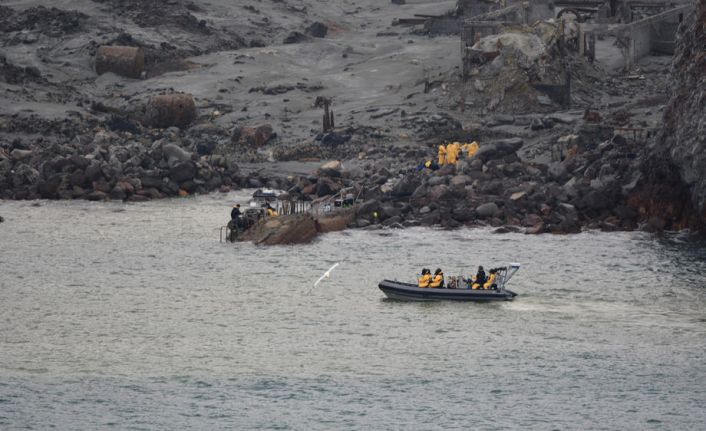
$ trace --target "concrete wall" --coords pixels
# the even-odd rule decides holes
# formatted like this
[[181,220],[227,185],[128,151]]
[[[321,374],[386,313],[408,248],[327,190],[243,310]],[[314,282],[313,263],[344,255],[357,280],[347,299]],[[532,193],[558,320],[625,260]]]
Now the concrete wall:
[[630,24],[626,24],[626,30],[629,37],[628,56],[626,60],[626,64],[628,68],[632,67],[642,58],[650,54],[653,49],[664,50],[664,42],[673,42],[676,38],[676,31],[680,18],[686,16],[694,11],[694,5],[690,4],[675,8],[670,10]]
[[650,25],[638,25],[640,26],[629,25],[629,35],[630,41],[629,50],[628,67],[632,67],[640,59],[650,54],[651,50],[651,42],[652,30]]

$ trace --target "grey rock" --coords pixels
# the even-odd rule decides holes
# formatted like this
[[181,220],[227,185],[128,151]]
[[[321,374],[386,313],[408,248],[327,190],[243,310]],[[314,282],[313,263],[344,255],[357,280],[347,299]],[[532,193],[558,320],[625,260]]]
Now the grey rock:
[[328,30],[328,26],[326,24],[319,22],[314,22],[306,29],[305,33],[312,37],[320,38],[324,38],[327,34]]
[[568,174],[567,170],[564,164],[560,162],[555,162],[550,164],[547,171],[549,178],[555,181],[559,182],[563,182],[567,179]]
[[308,39],[306,35],[300,32],[296,31],[291,31],[283,41],[284,44],[294,44],[303,42],[307,40]]
[[196,175],[197,171],[196,167],[194,163],[190,161],[176,163],[169,171],[169,178],[176,183],[180,183],[185,181],[192,180]]
[[416,175],[407,175],[397,182],[393,186],[391,194],[396,197],[411,196],[414,192],[421,184],[421,178]]
[[357,207],[356,214],[359,216],[364,216],[369,215],[376,211],[380,211],[381,205],[379,201],[375,199],[371,199],[364,202]]
[[191,154],[175,144],[170,143],[162,146],[162,153],[164,158],[169,164],[170,168],[179,163],[180,162],[191,161]]
[[15,149],[10,152],[10,156],[13,160],[18,161],[24,160],[32,157],[33,153],[33,151],[31,150]]
[[105,200],[109,197],[108,196],[105,192],[99,191],[93,191],[86,196],[87,199],[91,201],[101,201]]
[[433,176],[435,177],[431,177],[426,184],[430,187],[432,187],[440,185],[445,185],[447,181],[446,177],[440,176],[441,177]]
[[465,175],[457,175],[453,177],[452,177],[448,184],[452,187],[459,187],[463,188],[467,185],[472,183],[472,179],[469,176]]
[[478,206],[475,210],[478,217],[483,218],[489,218],[495,216],[499,212],[499,208],[494,202],[490,202]]
[[511,138],[509,139],[505,139],[485,144],[481,144],[480,148],[476,154],[475,158],[485,161],[502,158],[519,150],[523,146],[524,142],[521,138]]

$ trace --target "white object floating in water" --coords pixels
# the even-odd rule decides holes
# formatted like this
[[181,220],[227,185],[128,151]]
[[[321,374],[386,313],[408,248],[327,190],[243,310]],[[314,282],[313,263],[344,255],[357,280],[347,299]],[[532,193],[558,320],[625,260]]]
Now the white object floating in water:
[[309,290],[307,293],[308,293],[314,288],[325,278],[330,278],[331,271],[335,268],[341,263],[337,262],[324,273],[313,285]]

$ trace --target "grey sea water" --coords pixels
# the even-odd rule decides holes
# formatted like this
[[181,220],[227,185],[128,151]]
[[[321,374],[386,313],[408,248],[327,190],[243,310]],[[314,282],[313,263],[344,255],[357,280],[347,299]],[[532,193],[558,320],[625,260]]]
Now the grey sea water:
[[[492,235],[488,230],[443,231],[428,229],[341,232],[325,235],[311,245],[263,248],[247,244],[219,244],[217,228],[228,218],[230,202],[241,196],[212,196],[138,204],[70,202],[3,202],[0,211],[7,221],[0,225],[0,429],[466,429],[594,430],[703,429],[706,425],[706,252],[702,242],[677,236],[659,238],[641,233],[585,233],[569,236]],[[410,281],[422,267],[442,268],[450,275],[476,267],[497,265],[516,260],[524,265],[509,287],[521,294],[515,302],[498,304],[408,303],[387,301],[376,285],[383,277]],[[336,261],[342,264],[309,295],[304,294],[316,279]]]

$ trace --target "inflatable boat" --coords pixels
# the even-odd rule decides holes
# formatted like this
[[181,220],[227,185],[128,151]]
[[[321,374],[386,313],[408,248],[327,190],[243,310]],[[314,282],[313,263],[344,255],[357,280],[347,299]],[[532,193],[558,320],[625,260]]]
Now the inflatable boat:
[[478,302],[501,301],[511,301],[518,295],[505,287],[510,278],[520,269],[520,264],[514,263],[499,269],[497,281],[497,288],[492,290],[459,288],[419,288],[417,284],[388,280],[384,280],[379,283],[378,287],[388,298],[392,299],[408,301],[437,301],[441,300],[462,301]]

